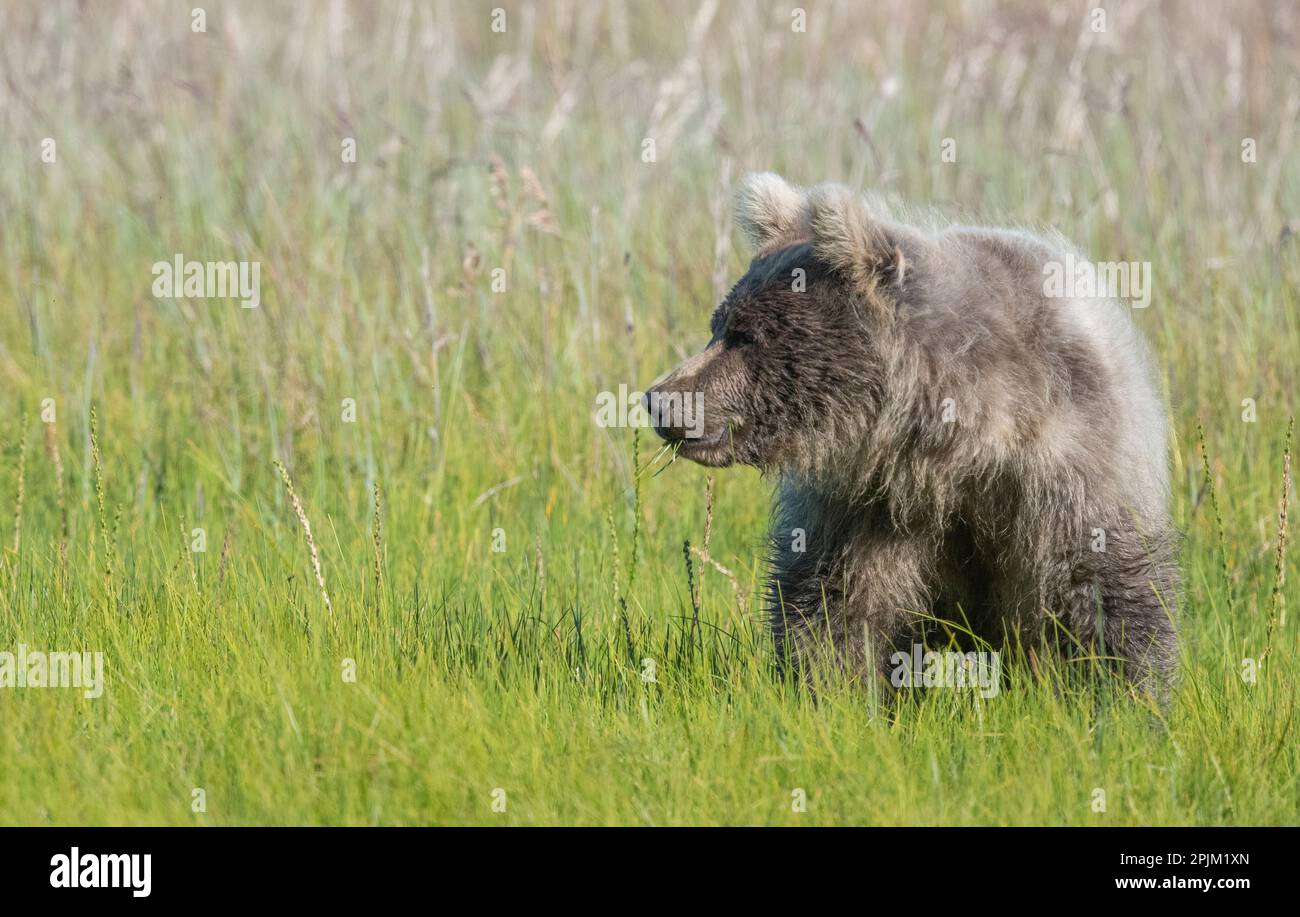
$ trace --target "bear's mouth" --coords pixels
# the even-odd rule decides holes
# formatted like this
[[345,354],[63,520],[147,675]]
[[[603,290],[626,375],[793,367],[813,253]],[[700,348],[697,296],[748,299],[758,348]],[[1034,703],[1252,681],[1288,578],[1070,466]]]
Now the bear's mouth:
[[707,466],[722,466],[733,462],[741,423],[733,418],[717,429],[695,438],[682,438],[676,445],[676,453],[682,457]]

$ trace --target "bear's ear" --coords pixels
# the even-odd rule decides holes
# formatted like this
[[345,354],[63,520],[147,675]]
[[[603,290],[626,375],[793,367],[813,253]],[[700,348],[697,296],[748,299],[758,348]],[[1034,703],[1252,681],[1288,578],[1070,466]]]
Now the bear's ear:
[[882,224],[871,216],[861,196],[843,185],[825,184],[811,189],[807,196],[808,222],[816,255],[829,266],[843,273],[855,286],[866,291],[872,290],[883,280],[902,281],[905,263],[901,251]]
[[778,239],[797,235],[804,225],[806,214],[806,199],[803,192],[771,171],[747,174],[742,180],[738,189],[736,211],[737,222],[755,250],[762,250]]

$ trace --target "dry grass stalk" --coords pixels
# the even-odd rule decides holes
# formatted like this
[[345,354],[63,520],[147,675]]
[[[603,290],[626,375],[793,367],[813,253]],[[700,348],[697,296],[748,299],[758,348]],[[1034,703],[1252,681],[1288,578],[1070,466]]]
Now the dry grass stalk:
[[546,575],[544,555],[540,536],[535,535],[534,540],[536,574],[539,585],[539,590],[543,603],[545,602],[546,592]]
[[1273,633],[1276,625],[1280,624],[1285,626],[1285,610],[1282,598],[1282,592],[1285,576],[1285,559],[1288,531],[1288,512],[1289,494],[1292,482],[1291,457],[1290,447],[1293,435],[1295,422],[1293,416],[1289,424],[1283,452],[1283,472],[1282,489],[1279,505],[1277,546],[1275,558],[1275,580],[1272,591],[1265,649],[1261,657],[1261,662],[1266,659],[1271,649]]
[[16,565],[21,545],[22,523],[22,518],[25,494],[25,479],[27,444],[27,424],[25,420],[19,446],[17,485],[17,491],[15,507],[13,553]]
[[45,440],[47,453],[49,454],[55,475],[57,507],[60,515],[61,539],[59,547],[60,564],[66,565],[68,554],[69,527],[64,478],[64,470],[55,422],[52,421],[46,424]]
[[232,534],[232,527],[227,527],[223,536],[222,546],[218,564],[217,581],[219,586],[223,583],[226,573],[229,556],[229,551]]
[[744,613],[747,607],[742,589],[735,573],[712,557],[709,551],[713,519],[713,478],[711,474],[706,480],[706,514],[704,536],[702,546],[693,546],[689,549],[703,562],[708,564],[730,581],[739,610]]
[[374,574],[376,611],[382,590],[382,500],[380,486],[377,478],[373,484],[374,500],[374,509],[372,531],[372,538],[374,549]]
[[109,527],[106,509],[102,456],[99,446],[96,409],[92,406],[90,413],[90,441],[92,462],[95,480],[95,491],[100,532],[105,548],[105,588],[111,590],[114,561],[114,551],[112,538]]
[[69,526],[64,479],[65,477],[55,422],[51,422],[46,425],[46,448],[51,460],[55,474],[57,506],[60,514],[61,538],[59,553],[61,563],[66,564],[68,554]]
[[1220,553],[1220,563],[1224,586],[1224,594],[1228,607],[1229,616],[1233,614],[1232,584],[1228,567],[1226,539],[1214,478],[1208,457],[1208,451],[1203,425],[1198,421],[1197,426],[1199,444],[1202,457],[1205,493],[1209,495],[1216,522]]
[[275,463],[291,500],[291,504],[303,530],[308,544],[311,563],[314,575],[319,587],[328,612],[332,615],[332,604],[325,583],[320,562],[318,549],[312,533],[311,526],[301,502],[294,488],[287,470],[282,462],[277,459]]
[[611,578],[616,605],[621,599],[619,583],[619,575],[621,564],[620,549],[612,510],[606,514],[606,520],[610,535],[613,557],[613,573]]

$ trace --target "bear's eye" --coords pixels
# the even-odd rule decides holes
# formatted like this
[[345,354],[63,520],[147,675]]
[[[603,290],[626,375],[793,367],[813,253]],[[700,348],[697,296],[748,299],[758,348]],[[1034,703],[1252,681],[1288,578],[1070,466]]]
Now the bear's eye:
[[727,345],[737,347],[748,347],[753,345],[757,342],[751,332],[743,327],[738,327],[734,326],[727,328],[724,336],[724,340]]

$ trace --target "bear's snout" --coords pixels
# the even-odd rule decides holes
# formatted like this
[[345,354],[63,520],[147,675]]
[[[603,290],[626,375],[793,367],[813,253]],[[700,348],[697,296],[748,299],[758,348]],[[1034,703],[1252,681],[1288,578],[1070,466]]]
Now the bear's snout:
[[644,397],[642,405],[657,434],[675,449],[676,454],[705,465],[721,467],[739,460],[737,435],[743,426],[740,393],[744,390],[743,369],[740,356],[716,338],[701,352],[689,358],[674,370],[651,385]]
[[675,374],[662,382],[652,386],[643,396],[642,405],[656,433],[668,443],[673,444],[700,439],[704,434],[703,393],[689,386],[680,385]]

